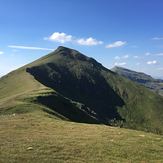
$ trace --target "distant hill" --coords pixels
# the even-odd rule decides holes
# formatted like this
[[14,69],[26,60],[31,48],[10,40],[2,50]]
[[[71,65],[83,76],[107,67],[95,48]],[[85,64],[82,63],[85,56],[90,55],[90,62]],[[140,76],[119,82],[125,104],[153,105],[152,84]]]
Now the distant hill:
[[140,72],[133,71],[125,68],[119,67],[115,66],[117,67],[115,67],[111,70],[113,71],[124,77],[125,77],[133,81],[145,86],[146,87],[160,94],[161,95],[163,95],[163,80],[159,79],[155,79],[151,77],[151,76],[144,73]]
[[152,92],[146,88],[111,71],[104,67],[94,59],[86,56],[75,50],[60,46],[53,52],[23,67],[8,74],[0,79],[0,115],[11,114],[23,114],[39,110],[47,113],[50,115],[60,119],[77,122],[105,124],[153,132],[163,134],[163,98],[155,93]]

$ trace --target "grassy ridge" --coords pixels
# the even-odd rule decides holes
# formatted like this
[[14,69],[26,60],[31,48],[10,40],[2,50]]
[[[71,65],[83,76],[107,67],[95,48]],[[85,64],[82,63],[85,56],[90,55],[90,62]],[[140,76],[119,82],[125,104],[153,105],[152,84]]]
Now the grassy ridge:
[[30,74],[26,73],[25,69],[23,68],[21,68],[17,70],[12,72],[1,78],[0,79],[0,111],[6,108],[12,107],[22,102],[21,100],[17,100],[21,98],[23,100],[23,98],[26,98],[32,94],[32,92],[46,89],[47,88],[40,83],[35,80]]

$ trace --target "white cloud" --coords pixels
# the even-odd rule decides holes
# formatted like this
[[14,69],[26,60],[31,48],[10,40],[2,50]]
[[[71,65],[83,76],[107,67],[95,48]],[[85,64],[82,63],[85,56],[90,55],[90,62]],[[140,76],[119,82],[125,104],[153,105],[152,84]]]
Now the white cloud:
[[145,55],[148,56],[152,54],[150,52],[146,52]]
[[129,57],[129,55],[125,55],[123,56],[119,57],[121,56],[115,56],[114,59],[117,60],[124,59],[128,59]]
[[115,56],[114,59],[117,60],[122,59],[118,56]]
[[163,67],[159,67],[161,68],[158,68],[158,70],[163,70]]
[[126,59],[129,58],[129,55],[124,55],[122,58]]
[[12,52],[16,53],[14,52],[19,52],[19,50],[17,49],[12,49]]
[[127,42],[125,41],[117,41],[111,44],[106,45],[106,48],[114,48],[121,47],[127,44]]
[[147,64],[152,65],[153,64],[157,64],[157,61],[155,60],[151,61],[147,61]]
[[136,66],[139,66],[140,65],[139,61],[137,64],[136,62]]
[[138,59],[140,57],[138,56],[133,56],[133,58]]
[[134,48],[138,48],[138,46],[136,45],[132,45],[129,47]]
[[71,36],[73,35],[69,35],[65,33],[61,32],[62,33],[58,32],[54,32],[52,35],[47,38],[44,39],[47,40],[58,42],[61,43],[71,42],[73,37]]
[[92,37],[86,38],[77,38],[62,32],[63,33],[58,32],[54,32],[51,36],[44,38],[45,40],[56,41],[54,42],[65,43],[67,42],[76,43],[80,45],[91,46],[103,44],[103,42],[102,41],[98,41],[98,40]]
[[163,53],[157,53],[159,54],[155,54],[158,56],[163,56]]
[[103,42],[101,41],[99,41],[91,37],[85,39],[83,38],[76,40],[76,42],[80,45],[92,46],[97,45],[103,44]]
[[0,51],[0,55],[4,54],[4,52],[2,51]]
[[21,49],[34,50],[38,50],[49,51],[53,51],[54,49],[45,48],[37,47],[26,46],[14,45],[10,45],[7,47],[15,49]]
[[153,37],[155,38],[151,38],[154,40],[163,40],[163,37]]
[[153,54],[148,52],[144,54],[147,56],[163,56],[163,52],[161,53],[153,53]]
[[114,65],[117,66],[122,66],[126,65],[126,62],[115,62]]

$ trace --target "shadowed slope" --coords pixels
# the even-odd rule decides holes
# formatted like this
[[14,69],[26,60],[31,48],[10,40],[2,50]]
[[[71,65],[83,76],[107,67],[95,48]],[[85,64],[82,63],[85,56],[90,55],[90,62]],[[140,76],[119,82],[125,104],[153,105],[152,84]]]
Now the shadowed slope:
[[[98,122],[108,123],[110,119],[122,119],[117,111],[117,107],[120,107],[124,105],[124,103],[120,96],[116,94],[116,93],[109,85],[104,77],[101,73],[102,70],[105,70],[112,74],[112,72],[106,69],[99,63],[93,59],[85,56],[77,51],[67,48],[63,47],[59,47],[56,51],[51,54],[46,58],[46,57],[42,59],[42,64],[37,65],[30,68],[27,68],[27,72],[31,73],[40,83],[55,90],[64,96],[75,101],[85,104],[87,108],[88,107],[94,112],[96,113],[96,118],[100,121]],[[49,58],[50,62],[47,60]]]
[[[56,63],[48,63],[44,65],[41,65],[37,67],[33,67],[26,70],[31,73],[38,81],[47,86],[55,90],[60,93],[64,96],[75,101],[77,101],[84,104],[97,114],[99,120],[105,122],[110,119],[117,118],[115,119],[120,119],[120,117],[117,111],[116,107],[124,105],[123,101],[108,84],[104,77],[100,74],[100,70],[99,70],[93,65],[91,65],[95,67],[90,68],[89,66],[89,62],[85,61],[81,61],[77,63],[73,60],[68,62],[67,64],[65,59],[66,64],[58,65],[57,63],[61,64],[60,61],[54,62]],[[63,58],[62,61],[63,63]]]
[[[112,122],[119,123],[118,120],[123,121],[123,125],[127,127],[140,129],[157,132],[162,132],[161,126],[162,122],[163,103],[163,99],[155,94],[149,91],[145,88],[141,86],[137,85],[132,82],[128,80],[123,78],[102,66],[102,65],[93,59],[86,56],[72,49],[67,48],[63,47],[59,47],[56,51],[44,57],[28,66],[27,71],[34,76],[36,80],[37,80],[44,85],[51,88],[59,93],[65,97],[72,100],[83,104],[93,112],[96,119],[101,123],[109,124]],[[39,102],[50,107],[50,105],[48,103],[48,97],[42,97]],[[56,106],[55,105],[55,102],[52,100],[51,106]],[[56,107],[51,107],[52,109],[56,110]],[[42,102],[45,100],[46,102]]]
[[163,98],[160,96],[153,93],[144,87],[137,84],[107,69],[95,60],[84,55],[75,50],[63,47],[59,47],[57,50],[39,59],[34,62],[23,67],[7,75],[0,79],[0,114],[11,113],[24,113],[23,110],[28,112],[34,110],[37,108],[59,117],[59,118],[77,122],[98,123],[117,125],[129,128],[155,132],[159,133],[163,133]]

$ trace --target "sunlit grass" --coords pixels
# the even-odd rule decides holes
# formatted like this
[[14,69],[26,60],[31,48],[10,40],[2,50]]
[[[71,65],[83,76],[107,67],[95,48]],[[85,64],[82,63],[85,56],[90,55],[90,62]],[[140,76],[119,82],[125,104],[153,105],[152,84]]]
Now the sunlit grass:
[[41,111],[37,111],[32,113],[22,114],[6,115],[0,116],[0,162],[130,162],[134,161],[155,162],[163,161],[163,137],[161,136],[143,132],[125,129],[117,128],[101,125],[92,125],[68,122],[59,120],[49,117],[49,115]]

